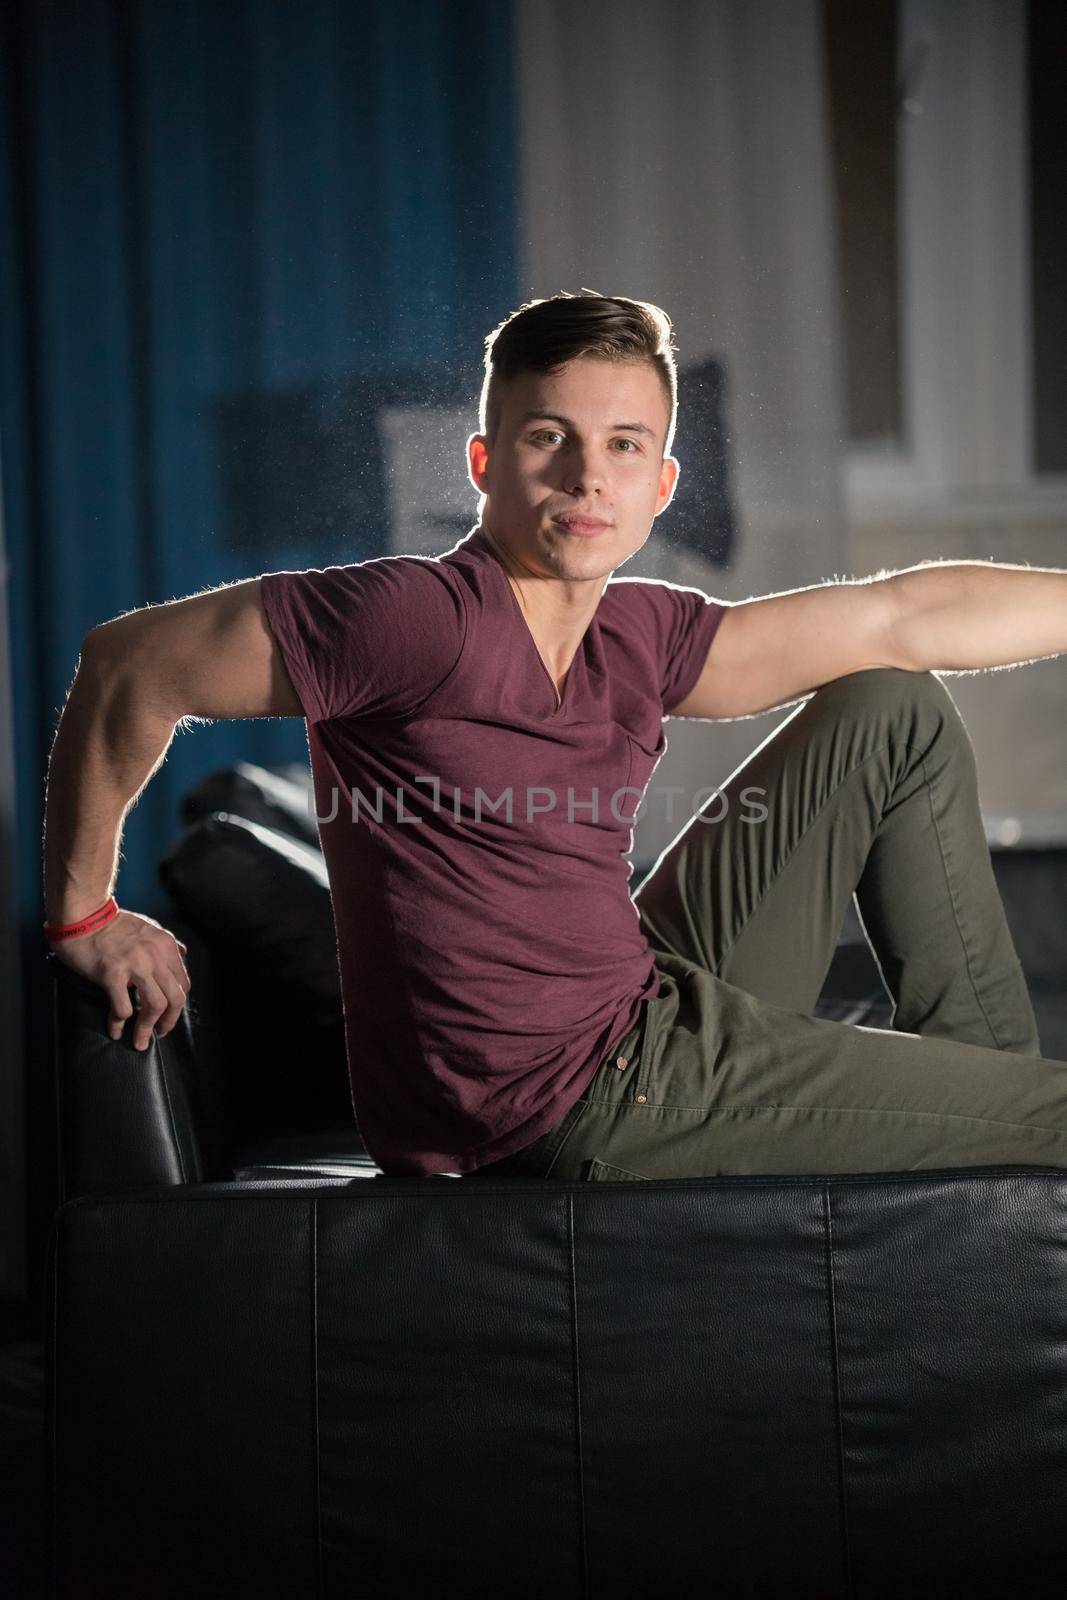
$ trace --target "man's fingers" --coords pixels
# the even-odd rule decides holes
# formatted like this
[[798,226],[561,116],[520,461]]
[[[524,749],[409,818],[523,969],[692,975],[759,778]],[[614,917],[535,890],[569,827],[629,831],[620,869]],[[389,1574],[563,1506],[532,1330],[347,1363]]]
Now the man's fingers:
[[168,1007],[156,1029],[157,1035],[161,1037],[169,1033],[179,1020],[191,986],[187,972],[182,964],[177,961],[161,974],[159,980],[168,997]]
[[175,980],[168,989],[168,1003],[156,1026],[157,1036],[162,1037],[169,1033],[178,1021],[181,1015],[185,1000],[185,992]]
[[133,1007],[126,984],[117,985],[113,984],[108,986],[110,1005],[108,1020],[109,1036],[114,1040],[121,1038],[126,1020],[133,1014]]
[[145,1050],[148,1045],[155,1022],[168,1010],[168,998],[159,984],[153,977],[135,974],[138,997],[138,1016],[134,1031],[134,1045],[139,1050]]
[[186,1000],[187,984],[183,977],[172,968],[167,968],[137,986],[141,1001],[135,1035],[135,1046],[139,1049],[146,1049],[154,1026],[157,1037],[163,1037],[175,1026],[181,1015]]
[[157,981],[171,994],[176,984],[187,995],[192,985],[187,967],[174,946],[164,953],[162,961],[157,965],[156,972]]
[[164,963],[181,984],[187,993],[191,984],[186,962],[187,946],[181,941],[168,934],[167,942],[162,952]]
[[139,1051],[147,1049],[154,1027],[161,1038],[177,1024],[192,986],[185,960],[187,946],[150,918],[128,917],[125,923],[104,929],[99,936],[104,940],[103,959],[95,972],[89,974],[107,990],[110,1003],[107,1024],[110,1037],[117,1041],[122,1035],[126,1024],[136,1011],[132,1042]]

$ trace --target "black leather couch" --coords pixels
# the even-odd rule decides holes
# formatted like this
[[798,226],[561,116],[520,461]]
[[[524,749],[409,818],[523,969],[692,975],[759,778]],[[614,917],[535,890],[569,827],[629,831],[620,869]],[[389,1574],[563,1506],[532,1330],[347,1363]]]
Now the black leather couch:
[[[105,1037],[105,996],[55,961],[61,1161],[65,1198],[140,1184],[231,1181],[290,1175],[374,1176],[378,1172],[362,1145],[348,1087],[334,929],[327,874],[319,847],[307,766],[270,771],[244,763],[206,778],[181,804],[182,830],[159,865],[171,908],[165,922],[186,942],[193,994],[179,1027],[141,1056],[132,1057],[128,1038],[117,1046]],[[818,1009],[822,1016],[887,1027],[892,1010],[857,920],[850,913]]]
[[[50,1436],[56,1593],[62,1597],[401,1596],[673,1597],[703,1591],[727,1597],[1061,1596],[1067,1578],[1067,1171],[1049,1168],[622,1183],[384,1179],[362,1149],[351,1113],[327,960],[293,908],[329,908],[297,806],[287,821],[269,808],[299,794],[296,778],[246,769],[189,798],[184,831],[162,867],[193,968],[194,1000],[177,1031],[142,1054],[105,1036],[106,998],[56,963],[57,1063],[65,1194],[50,1244]],[[821,1010],[881,1024],[878,995],[846,931]]]

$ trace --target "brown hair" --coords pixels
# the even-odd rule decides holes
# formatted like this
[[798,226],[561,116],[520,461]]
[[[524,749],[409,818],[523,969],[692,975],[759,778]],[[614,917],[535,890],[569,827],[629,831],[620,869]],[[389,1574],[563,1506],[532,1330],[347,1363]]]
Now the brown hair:
[[646,362],[655,368],[668,405],[669,420],[663,454],[669,453],[674,434],[677,408],[677,383],[673,329],[669,316],[654,304],[620,297],[606,297],[584,287],[578,295],[562,291],[550,297],[527,302],[501,322],[486,339],[485,373],[480,406],[480,430],[492,445],[501,421],[503,385],[520,371],[546,373],[584,355],[626,363]]

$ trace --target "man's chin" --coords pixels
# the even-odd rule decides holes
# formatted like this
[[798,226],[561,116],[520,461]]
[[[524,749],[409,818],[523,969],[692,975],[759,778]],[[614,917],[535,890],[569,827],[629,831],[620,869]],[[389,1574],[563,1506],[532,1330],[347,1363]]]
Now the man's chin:
[[553,565],[562,573],[565,569],[576,577],[590,577],[612,571],[614,566],[627,559],[630,553],[624,548],[615,528],[606,528],[603,533],[591,536],[569,535],[554,525],[548,536]]
[[607,577],[627,557],[604,548],[599,551],[585,550],[574,552],[565,549],[557,552],[551,564],[557,576],[570,581],[593,581]]

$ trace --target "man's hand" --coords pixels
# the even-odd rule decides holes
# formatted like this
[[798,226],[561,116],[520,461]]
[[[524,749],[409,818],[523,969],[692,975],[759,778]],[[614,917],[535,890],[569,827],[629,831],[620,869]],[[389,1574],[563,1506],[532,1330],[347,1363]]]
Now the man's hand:
[[112,1039],[120,1039],[125,1023],[135,1011],[128,990],[135,987],[138,999],[134,1041],[136,1049],[146,1050],[154,1027],[161,1038],[176,1025],[191,986],[184,960],[187,947],[153,919],[123,910],[96,933],[59,942],[52,947],[58,959],[105,990],[111,1000],[107,1026]]

